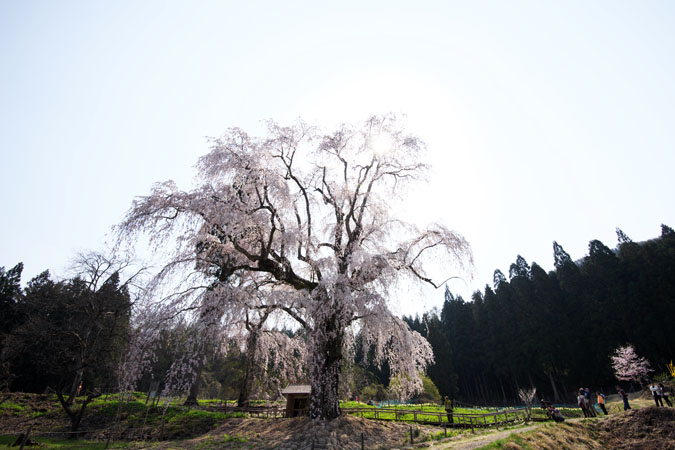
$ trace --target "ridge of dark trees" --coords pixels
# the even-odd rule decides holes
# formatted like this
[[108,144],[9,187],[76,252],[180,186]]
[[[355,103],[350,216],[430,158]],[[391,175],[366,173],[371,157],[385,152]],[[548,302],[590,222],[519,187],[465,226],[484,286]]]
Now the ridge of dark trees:
[[[131,313],[131,300],[126,286],[120,284],[119,272],[114,272],[99,283],[78,277],[69,280],[52,281],[48,270],[30,280],[24,290],[19,286],[23,265],[20,263],[8,271],[0,267],[0,376],[1,382],[0,389],[30,392],[54,392],[71,422],[71,430],[75,436],[87,406],[93,399],[101,395],[101,387],[114,384],[117,363],[125,348],[129,330]],[[79,403],[74,403],[77,395],[82,395]]]
[[[617,382],[611,369],[610,356],[617,347],[630,343],[651,362],[655,374],[666,371],[665,365],[673,359],[675,336],[671,331],[675,308],[675,231],[663,224],[660,237],[641,243],[632,242],[621,230],[617,230],[619,242],[615,250],[596,240],[589,242],[589,255],[575,262],[557,242],[553,242],[555,269],[547,274],[536,262],[531,265],[521,256],[511,265],[508,278],[499,270],[495,271],[493,285],[473,294],[470,302],[446,290],[443,308],[405,319],[409,325],[428,339],[433,348],[436,362],[427,372],[442,394],[473,404],[517,403],[519,388],[537,386],[538,395],[558,402],[572,402],[574,391],[580,386],[610,390]],[[94,286],[79,278],[53,282],[47,272],[32,279],[24,290],[20,285],[22,263],[11,269],[0,268],[0,389],[42,392],[48,387],[62,394],[66,405],[72,405],[73,392],[82,381],[85,387],[115,388],[115,368],[126,342],[130,316],[131,298],[116,272],[100,285]],[[210,395],[237,397],[244,371],[245,357],[233,343],[227,357],[209,357],[203,382]],[[171,343],[179,334],[164,337],[152,369],[139,382],[139,389],[148,389],[153,381],[160,380],[175,355]],[[374,367],[359,343],[356,347],[356,363],[362,365],[368,383],[389,384],[389,366]]]
[[483,292],[475,291],[470,302],[455,296],[446,288],[444,303],[440,312],[436,310],[406,320],[410,326],[428,339],[433,348],[436,362],[427,371],[442,394],[475,404],[516,403],[518,388],[537,387],[539,396],[559,402],[572,402],[575,389],[582,387],[611,389],[617,382],[611,367],[610,358],[616,348],[627,343],[633,344],[639,354],[650,361],[655,374],[666,372],[665,365],[674,358],[675,338],[672,328],[675,313],[675,231],[663,224],[661,237],[639,243],[633,242],[618,228],[618,247],[613,250],[597,240],[589,242],[589,255],[575,262],[557,242],[553,242],[555,269],[547,274],[536,262],[530,266],[520,254],[509,269],[509,279],[499,270],[495,270],[493,287],[486,286]]

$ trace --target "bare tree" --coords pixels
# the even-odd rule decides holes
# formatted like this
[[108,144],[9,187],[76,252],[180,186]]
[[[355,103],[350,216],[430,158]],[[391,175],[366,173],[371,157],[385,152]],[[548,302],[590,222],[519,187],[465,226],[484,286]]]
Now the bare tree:
[[402,276],[437,287],[444,281],[433,277],[429,271],[433,266],[447,268],[454,262],[461,270],[471,259],[469,246],[462,236],[437,223],[421,231],[393,216],[391,205],[409,183],[422,178],[427,168],[422,161],[424,145],[419,138],[406,134],[393,116],[371,117],[360,128],[344,125],[333,133],[324,135],[301,122],[285,128],[270,121],[266,138],[256,139],[235,127],[213,142],[212,151],[198,160],[199,185],[191,191],[179,191],[172,181],[156,185],[149,196],[137,198],[119,230],[127,239],[147,232],[157,248],[169,246],[175,249],[164,273],[190,266],[203,278],[217,279],[206,295],[219,301],[220,308],[233,316],[245,314],[245,302],[237,301],[253,279],[259,285],[270,282],[268,305],[296,321],[308,334],[312,390],[310,416],[329,420],[340,415],[338,391],[340,370],[348,335],[359,328],[365,345],[374,347],[376,362],[387,360],[403,394],[417,392],[421,387],[420,374],[434,357],[427,342],[391,313],[388,306],[394,285]]
[[525,405],[529,406],[533,405],[537,389],[534,387],[529,388],[522,388],[518,389],[518,395],[521,400]]
[[149,267],[138,263],[131,252],[123,252],[118,248],[106,248],[105,250],[97,251],[93,250],[79,253],[71,259],[69,271],[73,277],[77,277],[85,281],[90,291],[97,291],[104,282],[110,278],[113,274],[117,273],[120,279],[120,287],[125,289],[137,296],[139,291],[143,289],[144,282],[142,278],[147,274]]

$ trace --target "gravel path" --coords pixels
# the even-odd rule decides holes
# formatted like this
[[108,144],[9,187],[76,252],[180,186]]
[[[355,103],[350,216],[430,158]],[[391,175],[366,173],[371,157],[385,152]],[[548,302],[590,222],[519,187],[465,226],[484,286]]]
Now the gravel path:
[[531,425],[526,427],[481,435],[473,437],[463,438],[462,441],[438,443],[427,448],[442,449],[465,450],[470,450],[482,447],[498,440],[503,439],[512,434],[516,434],[532,430],[538,427],[540,425]]

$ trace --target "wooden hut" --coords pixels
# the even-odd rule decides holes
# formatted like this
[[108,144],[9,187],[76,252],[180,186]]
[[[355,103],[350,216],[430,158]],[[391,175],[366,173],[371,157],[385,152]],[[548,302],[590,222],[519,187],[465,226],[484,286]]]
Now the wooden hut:
[[311,390],[311,386],[308,384],[291,384],[282,390],[282,394],[286,397],[286,417],[294,417],[302,415],[307,415],[309,410],[309,403]]

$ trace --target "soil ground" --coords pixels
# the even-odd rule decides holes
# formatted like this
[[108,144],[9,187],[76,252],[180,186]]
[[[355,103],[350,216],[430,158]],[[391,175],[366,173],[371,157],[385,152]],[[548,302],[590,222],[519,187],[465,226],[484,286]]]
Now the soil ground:
[[618,449],[675,449],[675,409],[651,406],[646,408],[629,410],[624,413],[609,417],[599,427],[603,441],[607,444],[607,448]]
[[[312,444],[307,437],[307,429],[312,426],[309,418],[265,419],[245,418],[247,419],[230,419],[225,423],[207,434],[194,439],[187,440],[180,442],[180,449],[220,449],[243,448],[257,449],[294,448],[300,449]],[[403,447],[409,438],[410,425],[402,423],[377,421],[349,416],[345,416],[335,420],[330,425],[334,432],[335,444],[318,445],[314,448],[361,449],[362,435],[365,449],[390,449]],[[177,448],[175,442],[165,442],[152,448],[167,449]],[[421,434],[439,431],[435,427],[414,427]],[[134,448],[145,448],[142,444]]]

